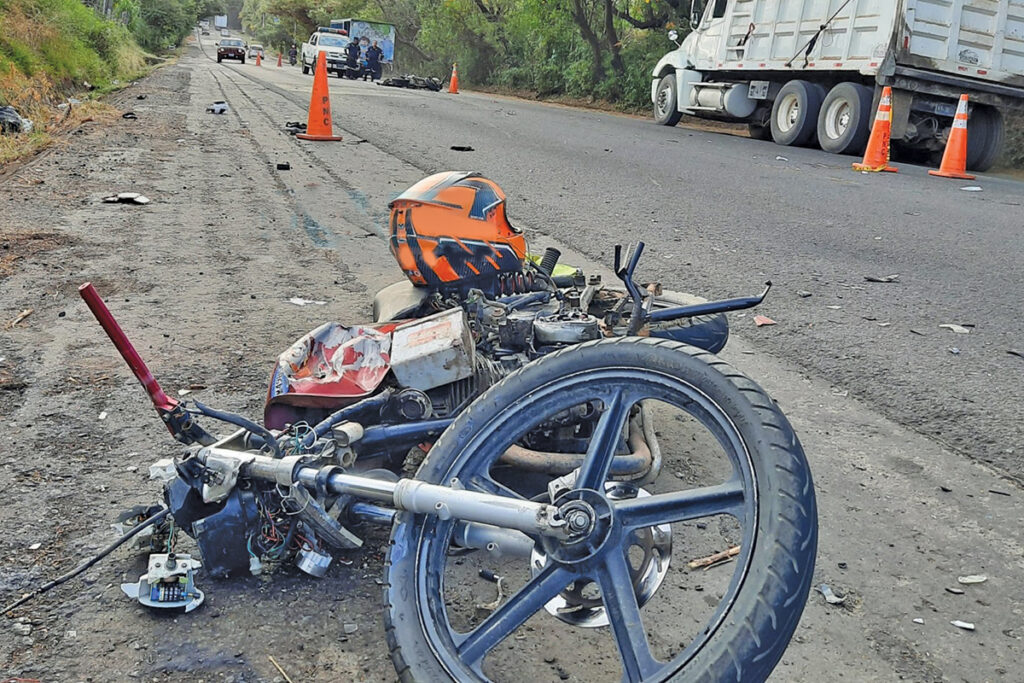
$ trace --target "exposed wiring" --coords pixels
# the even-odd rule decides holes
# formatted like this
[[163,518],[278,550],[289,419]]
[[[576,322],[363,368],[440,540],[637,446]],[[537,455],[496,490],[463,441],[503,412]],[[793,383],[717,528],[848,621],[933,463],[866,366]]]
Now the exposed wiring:
[[95,555],[72,570],[27,594],[2,610],[0,614],[6,614],[12,610],[24,604],[33,598],[79,575],[88,569],[146,528],[158,523],[168,516],[169,510],[163,509],[135,526],[118,539]]
[[195,410],[200,414],[241,427],[263,438],[264,444],[272,450],[275,458],[281,458],[283,454],[279,445],[274,435],[264,427],[242,416],[208,407],[198,401],[194,401]]

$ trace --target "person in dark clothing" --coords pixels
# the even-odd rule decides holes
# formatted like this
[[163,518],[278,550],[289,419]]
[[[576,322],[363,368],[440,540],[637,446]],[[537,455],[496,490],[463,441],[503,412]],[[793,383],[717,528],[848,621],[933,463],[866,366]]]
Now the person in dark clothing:
[[298,51],[295,44],[292,44],[291,48],[290,48],[288,53],[289,57],[289,61],[292,66],[296,65]]
[[349,78],[356,78],[360,72],[359,61],[361,51],[358,39],[353,39],[346,48],[347,52],[347,59],[346,63],[348,67],[348,74]]
[[367,49],[366,53],[367,65],[371,73],[371,80],[379,80],[381,77],[382,69],[380,61],[383,54],[382,50],[378,45],[377,41],[373,41],[372,45]]

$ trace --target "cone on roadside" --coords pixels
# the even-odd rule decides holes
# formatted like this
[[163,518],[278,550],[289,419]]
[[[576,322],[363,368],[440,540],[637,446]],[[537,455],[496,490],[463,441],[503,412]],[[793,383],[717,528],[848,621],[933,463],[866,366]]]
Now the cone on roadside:
[[257,52],[255,65],[258,67],[261,66],[261,56],[259,52]]
[[853,170],[868,172],[898,172],[897,168],[889,165],[892,112],[892,96],[890,86],[883,88],[876,115],[862,162],[852,164]]
[[277,63],[277,67],[280,68],[283,66],[282,61],[282,56],[283,56],[281,52],[279,52]]
[[973,179],[977,176],[966,173],[967,138],[968,134],[967,128],[968,120],[967,108],[968,104],[968,94],[962,94],[959,101],[950,133],[940,165],[940,169],[927,171],[930,175],[949,178],[962,179]]
[[457,64],[453,62],[453,68],[449,84],[448,90],[449,94],[459,94],[458,81]]
[[321,51],[318,55],[315,68],[312,92],[308,116],[306,132],[297,134],[295,138],[314,141],[340,141],[343,137],[333,135],[330,101],[325,57],[325,53]]

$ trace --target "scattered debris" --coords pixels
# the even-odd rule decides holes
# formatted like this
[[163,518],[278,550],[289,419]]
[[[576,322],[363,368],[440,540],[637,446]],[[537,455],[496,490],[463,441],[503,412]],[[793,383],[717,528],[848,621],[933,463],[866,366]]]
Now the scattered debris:
[[32,132],[33,124],[31,120],[21,117],[13,107],[9,106],[4,106],[0,108],[0,134],[6,135]]
[[454,151],[467,152],[471,152],[476,150],[472,147],[467,145],[453,145],[449,148]]
[[957,324],[939,324],[938,327],[944,329],[948,329],[953,332],[959,334],[967,334],[971,332],[970,327]]
[[178,391],[178,395],[183,397],[193,392],[189,389],[179,389]]
[[34,551],[39,549],[40,548],[42,544],[38,542],[36,542],[29,546],[29,550],[30,550]]
[[789,160],[788,158],[780,155],[775,156],[775,160],[778,160],[788,162]]
[[756,326],[766,326],[775,325],[778,323],[769,317],[759,314],[752,317]]
[[847,562],[837,562],[837,567],[842,570],[847,570],[848,566]]
[[965,590],[958,588],[951,588],[947,587],[945,590],[950,593],[956,595],[960,595],[964,594]]
[[922,625],[924,624],[924,620],[921,618],[914,618],[913,621],[913,623]]
[[987,581],[988,576],[984,575],[968,575],[958,577],[958,583],[965,585],[979,584]]
[[194,585],[194,572],[201,567],[201,563],[187,554],[172,553],[151,553],[148,562],[148,571],[140,577],[137,583],[121,583],[121,590],[128,596],[151,608],[182,609],[187,613],[198,607],[205,599],[204,593]]
[[495,600],[488,603],[479,603],[476,605],[477,609],[491,611],[498,609],[504,599],[505,595],[504,577],[496,574],[488,570],[481,570],[479,573],[481,577],[496,584],[497,588],[497,595]]
[[983,189],[979,186],[966,186],[959,188],[963,191],[975,192],[979,192]]
[[833,605],[845,603],[846,596],[837,596],[828,585],[823,583],[816,587],[816,590],[823,595],[827,603]]
[[147,97],[147,95],[143,94],[139,94],[141,95],[137,95],[136,99],[139,100],[145,100]]
[[425,78],[408,74],[400,76],[388,78],[378,82],[380,86],[428,90],[436,92],[441,91],[443,84],[439,79],[431,77]]
[[886,327],[891,326],[892,322],[879,322],[876,324],[880,327]]
[[281,666],[275,659],[272,655],[268,655],[269,660],[279,672],[286,682],[287,683],[293,683],[292,679],[288,675]]
[[988,492],[994,494],[1003,496],[1007,497],[1011,497],[1010,493],[999,490],[993,489],[989,489]]
[[298,306],[315,305],[326,305],[327,301],[315,300],[311,300],[299,297],[291,297],[288,301],[293,304]]
[[910,328],[910,332],[917,335],[922,336],[927,336],[927,334],[926,333],[913,328]]
[[949,347],[948,350],[951,354],[956,355],[960,355],[961,351],[959,347]]
[[17,622],[12,625],[12,630],[18,635],[23,636],[27,636],[31,634],[32,628],[31,624],[25,623]]
[[290,170],[291,168],[290,163],[288,162],[278,162],[276,165],[277,170]]
[[881,277],[868,275],[863,277],[866,281],[876,283],[888,283],[897,282],[900,274],[892,274],[894,275],[883,276]]
[[975,631],[975,626],[973,623],[957,620],[949,622],[954,626],[961,629],[971,631]]
[[1024,352],[1014,349],[1010,349],[1006,351],[1008,354],[1016,356],[1022,358],[1024,358]]
[[103,411],[99,414],[98,419],[101,420],[105,420],[108,416],[108,415],[107,411]]
[[291,135],[295,135],[299,133],[305,133],[307,129],[307,125],[308,124],[296,121],[294,122],[286,122],[283,128],[284,131]]
[[803,290],[799,290],[796,292],[799,297],[803,298],[807,298],[812,296],[812,293],[808,291]]
[[229,110],[228,104],[224,101],[215,101],[205,109],[207,113],[218,114],[226,114]]
[[358,624],[354,623],[345,623],[343,627],[344,632],[346,635],[350,635],[358,631]]
[[948,487],[944,485],[940,485],[939,489],[943,492],[948,493],[952,492],[952,488]]
[[123,192],[115,195],[111,195],[103,198],[102,201],[106,203],[119,203],[144,205],[150,203],[151,200],[147,197],[138,193],[130,192]]
[[132,111],[128,111],[121,115],[123,119],[132,120],[137,120],[139,116]]
[[688,562],[687,566],[691,569],[701,568],[702,567],[706,569],[729,560],[735,556],[740,552],[740,545],[734,545],[725,550],[705,557],[692,560]]
[[827,305],[826,308],[829,309],[834,310],[838,310],[842,308],[842,306],[840,305]]
[[6,325],[6,329],[10,329],[16,326],[24,320],[35,311],[33,310],[35,309],[29,308],[28,309],[24,309],[12,320]]

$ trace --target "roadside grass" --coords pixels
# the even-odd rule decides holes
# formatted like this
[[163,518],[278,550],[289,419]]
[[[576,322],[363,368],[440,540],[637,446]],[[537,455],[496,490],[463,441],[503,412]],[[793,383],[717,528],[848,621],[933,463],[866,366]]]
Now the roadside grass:
[[[33,121],[32,133],[0,136],[0,165],[39,153],[59,136],[89,118],[96,120],[117,112],[111,107],[94,102],[93,98],[117,89],[146,74],[151,68],[148,64],[159,59],[142,52],[124,26],[103,19],[78,0],[0,0],[0,106],[11,105],[22,117]],[[85,101],[62,111],[58,106],[73,96]]]

